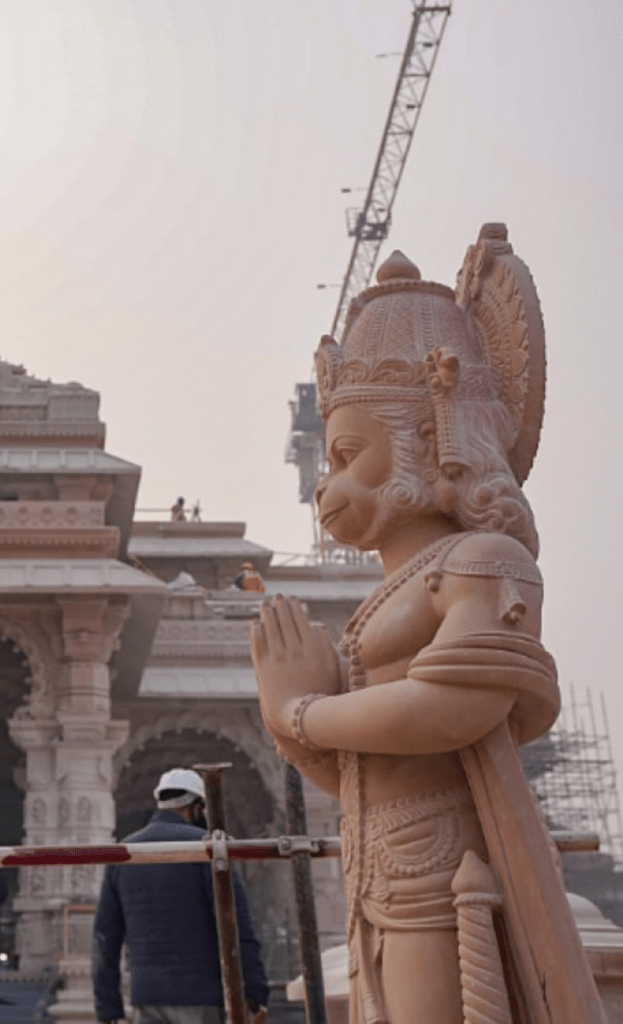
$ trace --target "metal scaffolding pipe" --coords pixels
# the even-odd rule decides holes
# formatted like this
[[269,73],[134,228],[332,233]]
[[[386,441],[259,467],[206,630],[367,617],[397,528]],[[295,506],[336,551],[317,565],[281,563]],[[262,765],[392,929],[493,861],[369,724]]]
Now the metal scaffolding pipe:
[[[56,865],[63,864],[137,864],[202,862],[213,859],[213,844],[211,838],[204,841],[136,843],[74,846],[0,846],[0,868]],[[250,840],[226,839],[229,860],[285,860],[299,853],[307,853],[311,858],[341,857],[340,840],[338,836],[314,838],[302,835]],[[590,852],[599,850],[598,834],[554,831],[550,834],[560,852]]]
[[222,785],[222,772],[231,767],[231,763],[207,764],[194,765],[194,770],[201,774],[205,787],[207,817],[211,831],[212,855],[212,882],[217,929],[226,1024],[246,1024],[247,1018],[233,879],[227,836]]
[[[300,848],[293,857],[292,865],[301,947],[307,1024],[327,1024],[323,976],[310,860],[308,851]],[[288,829],[305,832],[307,828],[305,806],[301,775],[294,766],[286,763],[285,768],[286,811]]]

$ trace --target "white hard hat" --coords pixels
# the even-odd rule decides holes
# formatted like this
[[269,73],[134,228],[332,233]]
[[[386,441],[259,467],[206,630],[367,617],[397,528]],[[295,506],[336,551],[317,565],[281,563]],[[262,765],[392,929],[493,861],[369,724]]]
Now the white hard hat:
[[[203,780],[198,773],[190,769],[175,768],[163,773],[154,791],[154,796],[158,802],[159,806],[175,807],[187,804],[198,798],[205,800],[205,789]],[[172,789],[183,790],[190,796],[176,798],[166,801],[159,800],[161,791]]]

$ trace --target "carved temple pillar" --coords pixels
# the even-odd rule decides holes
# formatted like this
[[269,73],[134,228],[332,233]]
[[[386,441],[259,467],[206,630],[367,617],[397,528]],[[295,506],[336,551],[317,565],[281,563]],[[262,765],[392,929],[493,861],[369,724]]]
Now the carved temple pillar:
[[[111,842],[116,815],[112,793],[112,757],[128,735],[128,723],[111,719],[109,662],[129,609],[129,600],[122,596],[56,598],[58,628],[54,639],[57,655],[53,708],[42,718],[34,710],[13,716],[11,736],[26,753],[25,842],[29,845],[78,845]],[[21,915],[17,933],[21,968],[36,971],[55,960],[66,984],[52,1010],[57,1019],[77,1023],[94,1021],[90,975],[92,908],[98,897],[103,868],[94,864],[22,869],[16,908]],[[83,911],[76,917],[76,905]]]
[[[56,749],[56,783],[58,790],[58,839],[62,844],[103,843],[111,841],[115,819],[112,791],[112,757],[128,736],[128,723],[111,719],[109,662],[129,610],[128,598],[117,596],[116,598],[78,599],[56,599],[62,613],[63,656],[59,681],[56,717],[61,730]],[[87,883],[85,874],[70,890],[73,897],[98,895],[99,887]]]
[[[23,367],[0,360],[0,446],[5,454],[0,467],[0,645],[9,640],[18,645],[29,668],[30,693],[26,692],[26,678],[14,672],[5,682],[5,707],[24,700],[9,720],[10,737],[26,754],[26,771],[11,781],[5,771],[5,793],[13,781],[24,789],[24,842],[30,845],[77,845],[107,843],[113,835],[112,758],[129,731],[126,722],[111,720],[111,659],[129,612],[130,618],[114,662],[119,675],[114,697],[136,693],[167,589],[162,582],[128,564],[127,551],[141,468],[104,450],[105,428],[99,417],[99,394],[76,383],[57,384],[30,376]],[[33,972],[58,964],[65,985],[52,1012],[61,1023],[90,1024],[95,1020],[90,980],[92,918],[103,869],[89,865],[23,868],[13,907],[18,913],[17,946],[21,967]]]

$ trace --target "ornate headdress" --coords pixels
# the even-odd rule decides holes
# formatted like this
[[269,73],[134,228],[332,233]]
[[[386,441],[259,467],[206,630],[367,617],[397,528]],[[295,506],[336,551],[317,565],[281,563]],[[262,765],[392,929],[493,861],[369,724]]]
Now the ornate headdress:
[[403,400],[421,409],[421,416],[435,421],[439,466],[448,473],[465,462],[461,454],[461,433],[456,418],[457,403],[501,400],[509,411],[514,440],[508,459],[519,484],[526,479],[536,453],[543,411],[545,376],[544,333],[537,293],[527,267],[513,252],[503,224],[485,224],[475,245],[468,249],[455,289],[422,280],[418,268],[398,250],[377,270],[377,285],[365,290],[351,302],[341,343],[325,335],[315,355],[321,410],[325,419],[338,405]]

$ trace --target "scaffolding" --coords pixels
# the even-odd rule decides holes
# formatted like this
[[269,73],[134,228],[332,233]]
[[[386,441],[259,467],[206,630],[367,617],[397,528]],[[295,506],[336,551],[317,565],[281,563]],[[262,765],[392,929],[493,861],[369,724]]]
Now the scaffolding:
[[570,686],[570,700],[566,703],[554,728],[544,737],[526,746],[523,753],[524,768],[541,805],[550,828],[563,828],[579,832],[596,832],[599,836],[601,852],[612,856],[614,870],[623,870],[623,833],[615,767],[603,693],[598,696],[599,717],[596,713],[591,692],[587,690],[584,699],[579,699]]

